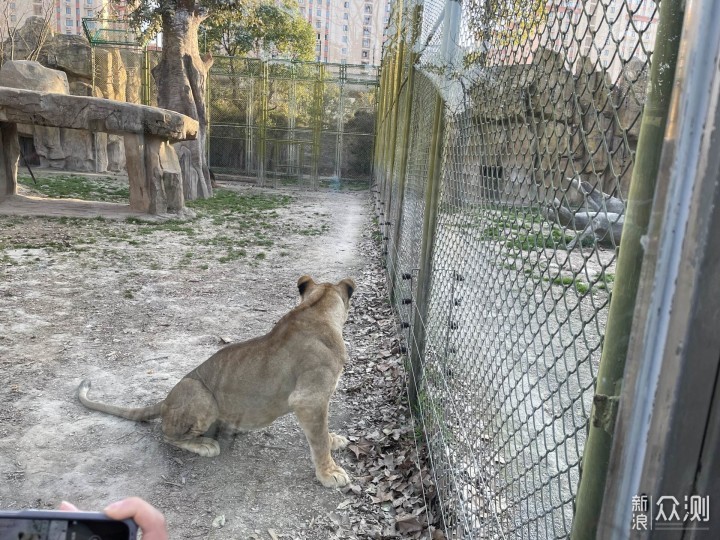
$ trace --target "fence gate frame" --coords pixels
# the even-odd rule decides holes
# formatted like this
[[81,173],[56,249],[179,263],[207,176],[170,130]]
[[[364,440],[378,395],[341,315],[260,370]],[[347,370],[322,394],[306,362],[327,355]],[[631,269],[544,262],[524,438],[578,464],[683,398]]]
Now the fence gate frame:
[[634,499],[645,494],[654,503],[661,497],[674,497],[683,506],[691,496],[709,498],[709,523],[694,522],[682,530],[652,530],[642,538],[703,539],[720,513],[720,333],[717,328],[720,309],[720,246],[717,235],[720,230],[720,141],[720,71],[716,68],[720,53],[720,4],[712,0],[692,0],[687,3],[673,98],[663,149],[662,163],[647,241],[629,354],[623,388],[597,538],[624,539],[632,522]]
[[[210,114],[208,145],[208,163],[216,170],[222,170],[223,165],[214,160],[212,150],[218,143],[213,136],[213,127],[243,130],[245,166],[237,170],[244,176],[254,178],[257,185],[277,187],[283,178],[307,181],[307,188],[318,188],[324,175],[319,165],[329,158],[322,153],[324,137],[331,136],[334,142],[331,170],[324,173],[334,181],[344,180],[343,165],[350,137],[367,137],[369,146],[374,149],[375,130],[365,131],[348,131],[346,125],[352,112],[363,110],[373,115],[377,115],[378,67],[369,65],[339,64],[278,59],[255,59],[240,57],[217,56],[209,74],[208,95],[208,107]],[[215,100],[226,98],[220,94],[216,98],[213,92],[224,86],[218,82],[218,77],[225,77],[248,81],[243,91],[246,95],[244,118],[239,122],[229,121],[227,116],[217,122]],[[272,127],[270,114],[273,104],[269,101],[270,86],[275,80],[286,83],[280,92],[287,93],[287,125]],[[310,116],[306,126],[298,122],[301,104],[298,90],[301,84],[307,89],[306,99]],[[337,102],[329,112],[335,119],[327,118],[326,94],[331,84],[337,86]],[[355,105],[349,94],[353,86],[367,93],[370,105]],[[228,62],[238,65],[231,73],[219,70]],[[269,161],[276,165],[280,158],[283,162],[280,168],[269,166]],[[220,139],[234,139],[219,134]],[[272,134],[283,129],[285,134]],[[371,169],[366,181],[371,179]]]

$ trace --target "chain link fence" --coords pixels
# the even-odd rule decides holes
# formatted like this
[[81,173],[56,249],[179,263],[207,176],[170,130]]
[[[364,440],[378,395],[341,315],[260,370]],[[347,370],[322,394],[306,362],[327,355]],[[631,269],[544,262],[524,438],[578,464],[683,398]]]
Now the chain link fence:
[[[250,178],[260,185],[297,184],[311,187],[338,186],[343,180],[369,184],[373,160],[379,68],[366,65],[351,65],[215,56],[209,75],[207,103],[209,112],[208,162],[214,172],[227,174],[226,178]],[[86,91],[106,98],[157,106],[157,89],[151,70],[160,62],[161,52],[153,42],[147,47],[138,47],[134,38],[130,39],[126,23],[85,19],[84,24],[86,34],[91,43],[91,64],[88,77],[92,82]],[[124,166],[121,147],[117,152],[109,150],[109,169],[118,171]]]
[[216,57],[210,73],[209,94],[210,123],[209,140],[209,163],[213,170],[234,175],[256,178],[259,185],[302,184],[316,187],[320,184],[335,184],[343,180],[360,180],[369,183],[374,142],[377,83],[377,68],[366,66],[312,63],[242,58]]
[[641,121],[660,3],[650,0],[508,0],[503,2],[431,0],[394,3],[382,64],[375,166],[377,212],[384,240],[388,277],[409,359],[409,391],[428,444],[437,494],[436,514],[449,538],[567,538],[570,534],[597,373]]

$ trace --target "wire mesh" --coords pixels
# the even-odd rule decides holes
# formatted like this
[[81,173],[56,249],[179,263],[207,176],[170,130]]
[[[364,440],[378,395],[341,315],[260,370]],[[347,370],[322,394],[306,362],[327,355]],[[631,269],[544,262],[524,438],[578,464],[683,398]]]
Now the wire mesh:
[[[209,74],[208,97],[209,122],[208,155],[210,167],[215,171],[253,179],[262,184],[338,185],[343,179],[369,182],[372,166],[375,132],[378,77],[377,68],[366,65],[329,64],[216,56]],[[91,84],[87,91],[106,98],[157,106],[157,87],[151,70],[160,63],[162,51],[130,46],[92,46]]]
[[377,70],[368,66],[357,66],[239,58],[217,57],[210,72],[209,97],[210,119],[209,144],[209,164],[214,170],[257,179],[258,183],[312,185],[337,183],[344,179],[356,179],[369,181],[372,161],[371,150],[374,146]]
[[[410,386],[417,389],[417,417],[424,429],[438,495],[436,511],[448,538],[564,538],[569,537],[615,265],[647,86],[647,78],[658,19],[658,2],[647,0],[506,0],[501,2],[432,0],[421,3],[396,1],[388,26],[382,66],[375,168],[379,222],[383,235],[391,293],[409,355]],[[433,124],[433,110],[442,106],[442,123]]]

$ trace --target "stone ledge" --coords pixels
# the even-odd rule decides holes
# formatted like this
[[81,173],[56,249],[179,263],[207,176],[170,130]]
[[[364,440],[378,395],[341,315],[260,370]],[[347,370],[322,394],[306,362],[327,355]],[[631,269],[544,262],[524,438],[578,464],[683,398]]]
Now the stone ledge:
[[39,92],[4,87],[0,87],[0,122],[4,122],[87,130],[118,135],[135,134],[156,136],[174,142],[197,138],[198,121],[184,115],[160,108],[91,97]]

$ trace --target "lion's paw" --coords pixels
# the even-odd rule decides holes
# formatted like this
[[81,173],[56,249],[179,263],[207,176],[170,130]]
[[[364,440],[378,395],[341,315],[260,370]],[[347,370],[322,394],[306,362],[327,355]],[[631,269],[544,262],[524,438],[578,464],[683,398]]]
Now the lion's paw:
[[317,479],[326,487],[333,488],[347,486],[350,482],[350,478],[344,469],[336,465],[325,471],[316,470]]
[[166,437],[165,439],[168,443],[180,448],[197,454],[203,457],[217,457],[220,453],[220,444],[214,439],[206,437],[201,437],[185,440],[179,440],[171,439]]
[[345,448],[349,443],[348,439],[345,437],[334,433],[330,433],[331,443],[331,450],[335,450]]
[[220,446],[217,440],[211,438],[203,437],[198,437],[194,442],[195,449],[194,451],[198,454],[203,457],[217,457],[220,453]]

